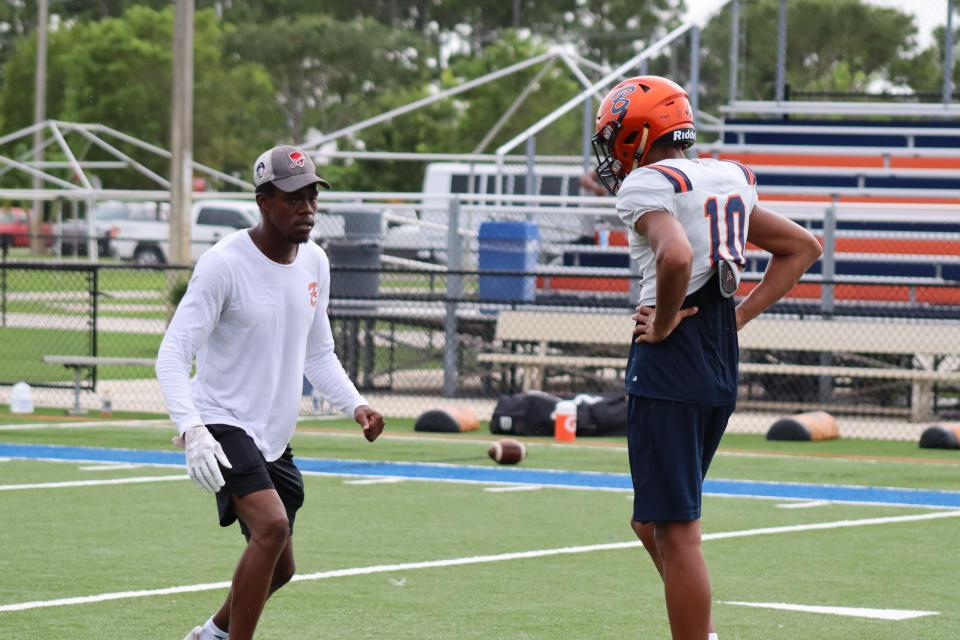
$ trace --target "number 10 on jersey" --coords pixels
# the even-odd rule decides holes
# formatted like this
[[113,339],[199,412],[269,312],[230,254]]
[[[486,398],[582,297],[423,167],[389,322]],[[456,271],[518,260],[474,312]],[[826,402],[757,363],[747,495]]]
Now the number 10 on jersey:
[[722,260],[728,260],[740,265],[745,265],[744,249],[745,245],[745,230],[746,212],[745,205],[740,195],[734,194],[727,197],[722,209],[722,216],[717,197],[710,197],[704,203],[704,216],[708,219],[710,227],[710,256],[711,266],[715,265]]

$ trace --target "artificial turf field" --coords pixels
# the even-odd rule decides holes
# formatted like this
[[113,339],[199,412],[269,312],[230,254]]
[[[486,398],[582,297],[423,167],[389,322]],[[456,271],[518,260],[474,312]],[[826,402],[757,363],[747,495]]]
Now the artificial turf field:
[[[299,577],[268,603],[257,638],[477,638],[669,638],[659,579],[629,528],[630,493],[621,489],[556,488],[523,482],[463,481],[458,473],[499,471],[484,455],[490,438],[481,433],[429,438],[410,433],[409,421],[389,421],[388,434],[372,446],[343,421],[305,424],[293,441],[295,453],[306,464],[309,458],[357,460],[305,475],[307,501],[298,516],[294,538]],[[219,529],[212,497],[196,489],[178,467],[110,464],[73,459],[54,461],[5,457],[15,444],[145,450],[128,455],[180,460],[169,445],[171,426],[147,422],[134,425],[13,425],[0,429],[0,559],[0,639],[181,638],[220,603],[243,541],[237,528]],[[713,577],[714,615],[723,639],[958,639],[957,586],[960,582],[960,507],[837,503],[827,487],[824,500],[713,496],[704,498],[704,551]],[[960,505],[960,451],[918,451],[915,444],[885,442],[769,443],[757,437],[728,435],[711,470],[711,479],[762,481],[772,487],[850,485],[914,489],[917,496],[945,496],[945,504]],[[554,469],[576,478],[622,478],[628,469],[622,440],[603,440],[563,447],[544,440],[528,440],[529,456],[519,470]],[[375,460],[418,462],[439,474],[432,480],[384,478]],[[828,607],[825,612],[757,608],[731,602]],[[72,450],[35,448],[33,457]]]

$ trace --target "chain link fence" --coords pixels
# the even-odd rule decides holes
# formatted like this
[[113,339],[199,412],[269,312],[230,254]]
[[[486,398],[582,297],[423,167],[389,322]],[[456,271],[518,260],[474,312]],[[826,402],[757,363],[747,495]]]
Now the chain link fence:
[[[340,359],[363,393],[389,416],[413,416],[443,405],[464,404],[488,419],[499,396],[537,388],[562,397],[621,392],[638,276],[628,258],[625,233],[608,218],[612,200],[569,193],[577,173],[568,171],[566,193],[536,196],[489,192],[484,184],[475,195],[404,196],[389,194],[336,197],[322,204],[314,237],[328,252],[332,267],[330,316]],[[741,382],[737,429],[762,432],[781,414],[821,408],[842,417],[861,436],[913,438],[926,423],[960,419],[960,227],[952,213],[915,212],[908,229],[891,214],[881,221],[832,203],[784,203],[778,208],[811,229],[825,245],[825,256],[790,294],[741,335]],[[152,367],[140,363],[69,367],[44,361],[44,356],[89,356],[153,359],[190,269],[162,266],[7,261],[0,265],[0,387],[6,400],[11,384],[23,379],[34,387],[39,406],[100,410],[107,400],[112,410],[165,412]],[[751,248],[739,296],[759,282],[769,255]],[[504,321],[513,316],[535,324],[527,333],[511,334]],[[302,409],[307,414],[325,409],[306,384]],[[450,181],[475,178],[450,174]]]

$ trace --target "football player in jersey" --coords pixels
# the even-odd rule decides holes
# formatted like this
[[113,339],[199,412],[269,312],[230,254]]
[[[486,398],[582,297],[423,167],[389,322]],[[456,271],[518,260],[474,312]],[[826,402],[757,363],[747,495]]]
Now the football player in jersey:
[[[294,518],[304,499],[302,476],[295,463],[289,443],[296,426],[304,375],[333,405],[356,420],[371,443],[384,429],[384,419],[358,392],[337,358],[327,311],[330,286],[329,260],[321,248],[308,240],[314,224],[318,187],[330,188],[317,174],[312,160],[299,149],[281,145],[264,152],[254,164],[253,174],[261,220],[255,227],[226,236],[199,259],[186,292],[166,332],[157,357],[156,370],[165,401],[179,434],[175,442],[185,446],[188,474],[200,488],[216,494],[219,525],[226,527],[238,520],[248,543],[239,561],[225,603],[201,626],[195,627],[184,640],[249,640],[252,636],[267,598],[295,575],[292,536]],[[189,379],[195,354],[197,361],[195,378]],[[179,544],[192,544],[189,533]]]
[[[662,77],[642,76],[622,81],[607,94],[598,112],[594,147],[599,164],[597,177],[617,199],[618,214],[629,229],[630,254],[641,270],[641,291],[625,382],[628,399],[628,447],[634,490],[632,526],[662,577],[673,640],[715,640],[709,577],[701,549],[700,527],[702,483],[735,405],[738,382],[738,330],[789,291],[822,251],[816,239],[802,227],[758,204],[756,178],[750,169],[736,161],[686,158],[684,152],[695,142],[696,132],[688,95],[676,83]],[[734,300],[748,241],[772,254],[762,280],[737,305]]]

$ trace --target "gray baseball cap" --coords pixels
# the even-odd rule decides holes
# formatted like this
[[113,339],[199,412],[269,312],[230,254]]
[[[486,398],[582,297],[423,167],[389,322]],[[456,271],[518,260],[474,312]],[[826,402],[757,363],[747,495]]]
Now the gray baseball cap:
[[278,145],[260,155],[254,165],[253,172],[255,188],[270,181],[279,189],[285,192],[292,192],[312,184],[318,184],[326,189],[330,189],[329,183],[316,175],[315,165],[309,155],[291,145]]

